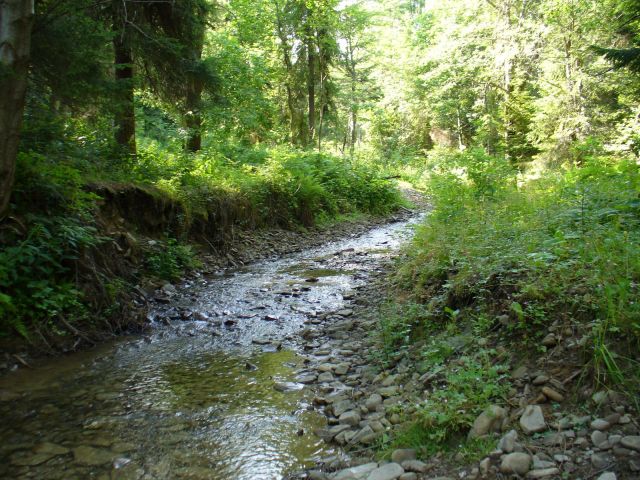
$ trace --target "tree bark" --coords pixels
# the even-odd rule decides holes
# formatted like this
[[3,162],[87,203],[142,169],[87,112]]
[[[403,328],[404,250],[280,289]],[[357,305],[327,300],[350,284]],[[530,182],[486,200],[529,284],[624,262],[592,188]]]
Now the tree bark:
[[1,0],[0,5],[0,219],[4,218],[8,212],[11,193],[14,183],[16,162],[25,101],[30,51],[31,36],[34,14],[34,0]]
[[113,40],[114,52],[114,66],[117,95],[114,116],[115,140],[125,153],[132,155],[136,154],[135,122],[133,57],[126,30],[127,14],[123,11],[121,2],[114,0],[113,5],[113,22],[114,36]]
[[196,78],[189,80],[189,86],[186,98],[186,105],[185,124],[188,130],[188,138],[186,144],[186,149],[192,152],[196,152],[201,149],[202,141],[202,127],[201,104],[201,96],[203,88],[202,81]]
[[315,91],[316,75],[315,71],[316,63],[315,47],[310,27],[307,33],[307,49],[308,71],[307,85],[308,93],[308,118],[309,140],[312,144],[313,143],[315,135],[316,115],[315,108]]

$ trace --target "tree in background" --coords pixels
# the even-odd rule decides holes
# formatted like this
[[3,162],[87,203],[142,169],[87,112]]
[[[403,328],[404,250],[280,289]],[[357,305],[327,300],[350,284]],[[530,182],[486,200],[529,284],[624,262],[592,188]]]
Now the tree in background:
[[27,84],[31,39],[31,31],[34,15],[34,5],[33,0],[5,0],[0,5],[0,90],[1,94],[0,99],[0,220],[6,215],[8,209],[15,176],[15,168],[20,136]]

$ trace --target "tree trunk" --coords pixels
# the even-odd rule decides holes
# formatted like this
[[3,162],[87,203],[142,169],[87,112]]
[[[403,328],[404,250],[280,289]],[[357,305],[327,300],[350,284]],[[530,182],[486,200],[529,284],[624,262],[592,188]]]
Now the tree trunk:
[[15,168],[24,108],[26,91],[31,39],[31,31],[34,15],[34,0],[2,0],[0,4],[0,219],[4,218],[8,211],[10,198],[15,176]]
[[201,61],[204,42],[205,31],[203,26],[202,30],[198,30],[197,36],[191,52],[191,58],[194,64],[194,69],[188,76],[185,104],[186,109],[184,118],[186,127],[188,132],[188,138],[185,146],[187,151],[196,152],[201,149],[202,141],[202,127],[201,98],[204,87],[204,83],[195,66]]
[[186,144],[186,149],[192,152],[196,152],[201,149],[202,139],[201,95],[203,88],[202,81],[194,78],[190,80],[186,98],[186,104],[185,125],[188,131],[188,138]]
[[284,28],[284,23],[281,14],[280,6],[277,0],[274,0],[277,34],[280,40],[280,44],[283,57],[283,61],[286,71],[286,76],[285,83],[287,95],[287,104],[289,117],[290,131],[290,142],[293,144],[304,144],[306,135],[301,129],[304,122],[301,118],[304,114],[298,112],[296,95],[294,91],[293,78],[294,74],[293,70],[293,66],[290,54],[291,50],[289,44],[287,34]]
[[309,140],[312,144],[313,143],[315,135],[316,115],[315,110],[315,84],[316,78],[315,69],[316,63],[315,46],[310,32],[308,32],[307,41],[308,76],[307,80],[308,98],[308,118]]
[[114,65],[117,96],[114,115],[115,140],[125,154],[136,155],[134,95],[133,57],[126,30],[126,13],[122,11],[121,1],[113,0],[113,22],[114,36],[113,40],[114,52]]

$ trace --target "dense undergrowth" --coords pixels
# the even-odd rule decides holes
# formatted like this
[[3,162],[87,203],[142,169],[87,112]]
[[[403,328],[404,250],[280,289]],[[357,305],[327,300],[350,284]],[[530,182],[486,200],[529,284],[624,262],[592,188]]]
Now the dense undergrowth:
[[[206,235],[219,235],[218,248],[228,229],[239,228],[283,227],[295,229],[307,227],[350,213],[384,214],[397,207],[401,199],[394,186],[371,167],[328,155],[282,148],[270,149],[231,147],[196,154],[172,153],[166,148],[144,147],[135,158],[106,160],[104,152],[96,150],[99,160],[91,157],[93,150],[85,145],[75,149],[68,142],[49,155],[23,153],[20,158],[11,216],[3,222],[0,236],[0,340],[20,336],[26,341],[57,350],[56,342],[86,337],[88,332],[118,330],[109,317],[121,315],[124,308],[123,295],[144,274],[167,280],[176,280],[184,271],[197,265],[193,248],[187,243],[195,237],[212,246]],[[141,232],[160,239],[140,251],[134,235],[127,235],[131,225],[114,224],[101,215],[102,199],[95,184],[122,189],[141,188],[153,198],[177,212],[171,222],[158,223],[159,231]],[[130,216],[142,215],[144,205],[128,205]],[[123,243],[115,238],[114,232],[129,239]]]
[[543,355],[547,348],[542,341],[552,330],[575,338],[586,367],[583,383],[616,388],[636,398],[640,383],[640,365],[637,351],[640,344],[640,306],[637,301],[640,276],[640,171],[635,161],[590,155],[579,164],[547,170],[541,175],[524,174],[511,167],[509,162],[489,156],[482,149],[465,152],[435,151],[430,157],[422,179],[435,207],[419,229],[398,270],[398,284],[405,301],[382,309],[379,333],[384,349],[382,360],[397,358],[398,351],[412,355],[420,372],[428,372],[436,378],[432,394],[419,408],[412,424],[395,441],[396,445],[411,444],[438,452],[454,441],[458,451],[474,418],[491,402],[503,403],[510,379],[500,367],[504,352],[497,354],[488,338],[502,337],[512,359]]

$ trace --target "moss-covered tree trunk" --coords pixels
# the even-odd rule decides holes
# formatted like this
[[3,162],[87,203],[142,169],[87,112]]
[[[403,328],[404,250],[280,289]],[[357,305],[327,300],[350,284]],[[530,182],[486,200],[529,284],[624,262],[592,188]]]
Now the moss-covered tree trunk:
[[8,211],[10,198],[15,176],[15,168],[26,93],[32,27],[34,15],[34,0],[1,0],[0,5],[0,219],[4,217]]

